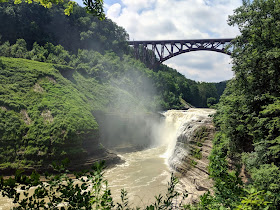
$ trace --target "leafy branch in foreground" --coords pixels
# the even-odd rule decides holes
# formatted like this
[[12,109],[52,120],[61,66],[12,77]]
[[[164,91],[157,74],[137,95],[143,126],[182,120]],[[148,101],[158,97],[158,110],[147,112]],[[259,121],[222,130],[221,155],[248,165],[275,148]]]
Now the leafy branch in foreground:
[[186,207],[187,206],[183,205],[183,201],[188,197],[188,192],[186,191],[183,193],[182,194],[177,191],[176,190],[175,188],[178,183],[179,183],[179,179],[173,175],[173,172],[171,176],[170,182],[168,182],[168,190],[165,196],[164,196],[160,194],[157,196],[155,196],[156,201],[155,202],[155,203],[151,205],[146,207],[146,210],[163,209],[186,209]]
[[[34,3],[32,2],[38,3],[46,8],[51,8],[53,4],[65,4],[65,8],[64,13],[69,16],[73,11],[74,5],[78,4],[74,1],[64,0],[13,0],[14,2],[14,4],[19,4],[23,2],[23,1],[29,4]],[[97,17],[101,20],[105,20],[105,16],[103,6],[103,0],[83,0],[87,13],[93,14],[93,15]],[[10,0],[0,0],[0,3],[8,2]]]
[[[68,209],[111,209],[115,207],[110,189],[108,187],[108,182],[103,177],[104,161],[97,163],[93,166],[91,171],[85,171],[74,173],[75,177],[69,175],[69,171],[65,171],[65,173],[61,173],[64,168],[66,161],[61,165],[53,164],[54,168],[59,173],[50,175],[46,173],[43,177],[38,172],[34,172],[29,176],[23,174],[24,170],[18,170],[16,173],[14,178],[5,179],[1,176],[0,183],[0,191],[4,197],[12,198],[15,205],[15,209]],[[178,183],[178,179],[172,173],[171,180],[168,184],[168,190],[165,196],[161,195],[155,196],[156,200],[154,204],[149,205],[145,209],[149,210],[160,209],[184,209],[183,202],[188,195],[186,192],[182,195],[176,191],[175,187]],[[117,203],[116,207],[118,210],[131,209],[128,199],[128,193],[123,188],[121,191],[121,203]],[[138,206],[134,209],[140,209]]]
[[103,0],[83,0],[83,2],[86,7],[85,7],[87,12],[94,15],[95,16],[96,16],[101,20],[105,19],[105,16],[103,6]]
[[6,180],[1,177],[0,187],[2,195],[13,199],[16,208],[21,209],[37,209],[41,208],[46,209],[58,209],[62,208],[73,209],[110,209],[114,206],[110,191],[108,187],[107,181],[103,179],[103,174],[102,170],[104,167],[104,161],[94,165],[91,171],[84,171],[75,174],[75,178],[71,178],[68,173],[56,174],[51,175],[47,174],[42,178],[37,172],[33,172],[30,176],[23,175],[23,171],[17,171],[14,178],[11,177]]

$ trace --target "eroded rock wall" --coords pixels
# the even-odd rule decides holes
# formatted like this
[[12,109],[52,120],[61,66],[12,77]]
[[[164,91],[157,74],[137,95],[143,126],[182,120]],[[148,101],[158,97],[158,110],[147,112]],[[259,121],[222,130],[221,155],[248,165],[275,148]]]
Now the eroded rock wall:
[[175,171],[176,176],[180,177],[179,191],[188,191],[189,195],[186,202],[190,203],[194,203],[198,201],[199,197],[209,190],[211,191],[212,185],[213,185],[212,181],[209,177],[208,168],[209,162],[208,157],[210,154],[212,147],[212,141],[215,131],[212,121],[212,117],[208,115],[202,115],[191,119],[182,124],[179,133],[177,133],[177,141],[173,153],[169,159],[169,164],[171,168]]

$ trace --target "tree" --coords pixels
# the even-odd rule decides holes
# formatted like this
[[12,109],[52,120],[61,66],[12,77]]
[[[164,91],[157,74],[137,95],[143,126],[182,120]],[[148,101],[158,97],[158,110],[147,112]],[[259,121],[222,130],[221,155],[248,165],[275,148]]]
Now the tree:
[[208,99],[207,97],[207,106],[210,107],[217,103],[217,99],[213,97],[209,97]]
[[[53,4],[65,4],[65,8],[64,13],[69,16],[73,11],[74,5],[76,5],[76,3],[75,1],[67,0],[25,0],[23,1],[29,4],[34,2],[39,4],[46,8],[51,8]],[[83,0],[86,10],[88,13],[92,14],[97,17],[101,20],[105,19],[105,16],[103,6],[103,0]],[[22,0],[14,0],[15,5],[16,4],[19,4],[23,2]],[[0,3],[7,2],[10,0],[0,0]]]
[[17,44],[14,44],[11,48],[11,55],[16,58],[24,58],[26,53],[27,53],[26,42],[24,39],[18,39],[16,43]]
[[[229,82],[225,91],[219,102],[217,114],[215,118],[216,126],[220,130],[219,134],[221,137],[218,142],[214,143],[214,146],[234,160],[235,156],[235,165],[244,164],[251,178],[251,184],[255,189],[252,193],[248,193],[241,203],[251,205],[255,198],[263,200],[260,206],[271,204],[272,209],[280,209],[280,195],[279,191],[280,141],[280,82],[280,41],[279,37],[280,31],[280,0],[243,0],[243,5],[235,10],[233,15],[229,17],[229,25],[237,25],[241,33],[233,42],[234,48],[232,55],[233,61],[233,70],[235,73],[235,78]],[[246,187],[250,190],[250,185]]]
[[279,82],[280,78],[280,41],[279,37],[280,31],[280,4],[279,0],[256,0],[252,2],[248,0],[243,2],[243,6],[236,9],[234,15],[229,17],[229,24],[238,26],[242,34],[235,39],[235,49],[233,52],[233,68],[236,76],[234,84],[235,86],[233,92],[235,93],[239,92],[244,98],[244,105],[247,110],[247,116],[244,122],[250,124],[247,135],[252,136],[254,145],[266,142],[268,161],[269,163],[276,162],[279,166],[280,152],[280,147],[278,139],[280,135],[280,126],[279,113],[280,107],[279,102],[280,98],[280,94],[279,90],[280,86]]
[[86,9],[87,11],[95,16],[99,17],[99,19],[103,20],[105,17],[103,7],[103,0],[83,0],[84,5],[86,5]]

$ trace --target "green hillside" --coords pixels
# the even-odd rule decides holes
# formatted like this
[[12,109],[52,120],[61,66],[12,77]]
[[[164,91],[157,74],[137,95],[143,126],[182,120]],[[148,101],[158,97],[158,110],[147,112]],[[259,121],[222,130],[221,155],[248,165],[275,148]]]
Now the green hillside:
[[[148,93],[138,88],[149,88],[148,86],[142,87],[142,83],[145,82],[143,74],[139,85],[128,76],[119,80],[115,79],[103,83],[82,69],[75,70],[74,68],[67,66],[40,62],[17,58],[11,58],[1,57],[0,75],[1,81],[0,108],[1,116],[0,130],[1,152],[1,168],[9,167],[16,168],[20,166],[30,166],[34,167],[44,165],[50,161],[57,160],[66,157],[73,159],[77,157],[84,157],[89,153],[98,155],[103,152],[99,145],[99,134],[98,125],[93,115],[94,112],[113,113],[121,115],[126,115],[136,113],[147,113],[155,110],[154,102],[157,97],[154,92]],[[92,146],[86,149],[81,146],[85,143]],[[139,72],[131,70],[129,74],[139,74]],[[136,76],[134,80],[140,80]]]
[[0,76],[1,86],[0,103],[1,121],[0,125],[1,157],[1,167],[17,167],[20,165],[31,165],[34,167],[41,164],[46,160],[55,160],[64,157],[74,158],[80,156],[86,155],[87,151],[81,147],[84,141],[91,142],[93,152],[99,153],[98,138],[98,125],[92,113],[95,111],[122,113],[129,111],[124,106],[132,106],[131,112],[148,111],[142,103],[124,88],[122,89],[112,85],[98,83],[95,78],[82,71],[80,72],[68,66],[45,63],[23,59],[1,57]]
[[19,165],[30,165],[34,166],[39,165],[46,159],[52,160],[67,156],[82,156],[84,152],[81,146],[85,136],[95,142],[98,129],[98,125],[91,113],[92,109],[84,95],[76,89],[72,82],[63,77],[60,71],[71,71],[70,67],[60,66],[57,68],[51,64],[42,63],[23,59],[7,58],[1,57],[0,76],[1,85],[0,106],[0,137],[1,145],[0,149],[1,159],[1,167],[16,167]]

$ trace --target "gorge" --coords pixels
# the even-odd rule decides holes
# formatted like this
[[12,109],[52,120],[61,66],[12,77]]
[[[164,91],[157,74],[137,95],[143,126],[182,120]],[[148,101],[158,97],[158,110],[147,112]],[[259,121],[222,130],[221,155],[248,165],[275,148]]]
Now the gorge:
[[[146,130],[146,135],[151,137],[153,141],[149,147],[143,150],[126,152],[121,150],[118,153],[123,162],[106,170],[104,178],[107,179],[115,201],[119,201],[121,189],[127,190],[130,203],[134,206],[143,207],[154,201],[154,196],[166,193],[167,187],[167,183],[170,179],[172,171],[176,176],[180,177],[180,182],[178,186],[179,191],[187,190],[190,195],[185,202],[194,203],[198,201],[199,196],[209,190],[211,186],[211,182],[208,178],[208,174],[206,169],[208,162],[207,158],[211,145],[211,139],[213,136],[212,118],[208,115],[214,114],[216,110],[210,109],[204,109],[192,108],[188,110],[170,110],[161,114],[165,117],[158,118],[158,120],[147,120],[146,125],[151,128]],[[13,205],[7,199],[0,197],[0,208],[4,209]],[[194,155],[194,147],[200,148],[201,157]],[[131,143],[126,142],[129,149]],[[114,134],[117,135],[117,128]],[[140,131],[144,132],[144,128]]]
[[[97,205],[107,205],[105,209],[113,209],[116,205],[109,191],[95,192],[93,187],[107,186],[105,180],[99,180],[104,171],[95,167],[89,177],[93,181],[84,185],[74,185],[71,177],[62,172],[51,175],[55,180],[44,180],[44,172],[54,172],[52,164],[68,158],[72,164],[70,169],[81,170],[90,166],[96,161],[105,159],[112,167],[106,169],[106,175],[115,198],[123,187],[127,189],[129,198],[136,205],[145,206],[146,202],[153,202],[153,194],[163,193],[168,198],[165,187],[171,171],[181,179],[177,190],[182,191],[187,190],[189,194],[187,202],[196,204],[188,205],[186,209],[280,209],[280,65],[279,61],[280,55],[280,2],[276,0],[247,0],[228,17],[228,24],[239,29],[240,33],[232,42],[231,52],[233,79],[217,83],[201,82],[188,79],[175,69],[163,64],[150,69],[148,64],[135,59],[133,49],[128,45],[129,35],[126,30],[107,18],[102,21],[86,12],[81,6],[73,5],[73,13],[69,16],[64,15],[64,3],[59,2],[51,8],[45,8],[33,1],[0,1],[0,192],[7,197],[0,199],[1,205],[0,209],[7,209],[11,203],[4,199],[9,196],[13,197],[16,205],[21,205],[22,209],[55,208],[63,202],[75,209],[99,209],[92,205],[93,201]],[[190,62],[183,61],[187,68],[197,66],[204,61],[201,71],[205,79],[210,71],[217,80],[222,68],[220,59],[213,63],[206,57]],[[17,188],[22,186],[41,189],[20,202],[17,198]],[[193,107],[215,107],[216,112],[213,118],[213,126],[208,116],[215,110],[193,109],[186,111],[173,111],[187,109]],[[195,50],[216,47],[210,43],[196,43]],[[181,51],[195,49],[191,46],[182,44],[176,48]],[[164,58],[165,50],[175,53],[163,43],[160,56]],[[203,23],[214,29],[209,20],[204,18]],[[44,203],[46,194],[52,198],[52,202]],[[171,207],[173,203],[167,202],[162,209]],[[89,175],[84,173],[72,179],[77,179]],[[155,203],[150,203],[150,209],[157,208]],[[16,173],[17,169],[23,169],[26,173]],[[205,38],[215,35],[207,32]],[[29,176],[35,169],[38,173]],[[209,6],[207,1],[199,1]],[[172,110],[161,114],[162,110]],[[52,190],[45,182],[53,186]],[[157,38],[149,34],[151,39]],[[226,37],[224,33],[218,37]],[[155,1],[160,5],[162,1]],[[227,5],[226,1],[220,2]]]

